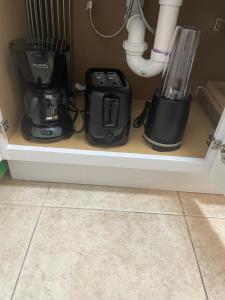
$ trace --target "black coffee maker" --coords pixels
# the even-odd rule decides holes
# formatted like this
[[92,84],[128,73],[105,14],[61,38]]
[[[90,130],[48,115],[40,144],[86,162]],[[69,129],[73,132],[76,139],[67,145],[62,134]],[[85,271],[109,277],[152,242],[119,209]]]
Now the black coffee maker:
[[70,49],[69,43],[52,39],[39,42],[24,39],[20,39],[12,42],[10,46],[21,80],[24,95],[26,114],[22,121],[21,129],[24,138],[41,141],[53,141],[65,138],[69,138],[73,133],[73,123],[69,113],[69,97],[71,96],[69,80],[69,65]]

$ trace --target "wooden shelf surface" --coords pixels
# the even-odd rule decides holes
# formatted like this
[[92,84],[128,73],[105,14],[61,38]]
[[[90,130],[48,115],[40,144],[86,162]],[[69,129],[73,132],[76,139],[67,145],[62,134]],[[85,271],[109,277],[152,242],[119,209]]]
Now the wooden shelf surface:
[[[37,146],[46,147],[63,148],[74,149],[117,152],[141,154],[163,155],[187,157],[204,158],[208,149],[206,142],[209,134],[213,134],[215,130],[215,126],[214,125],[199,103],[193,103],[186,131],[183,145],[180,149],[172,152],[163,152],[163,153],[152,150],[150,145],[143,140],[143,128],[137,129],[131,127],[129,142],[125,145],[120,147],[106,148],[92,146],[87,143],[84,134],[75,134],[69,139],[51,143],[38,143],[31,141],[27,141],[23,138],[19,129],[13,134],[9,140],[9,143],[14,145]],[[133,102],[133,119],[140,114],[144,107],[145,101],[138,100]]]

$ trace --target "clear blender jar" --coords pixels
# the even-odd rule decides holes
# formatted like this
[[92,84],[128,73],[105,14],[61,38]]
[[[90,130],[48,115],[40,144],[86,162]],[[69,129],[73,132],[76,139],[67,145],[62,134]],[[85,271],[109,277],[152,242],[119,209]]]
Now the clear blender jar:
[[161,96],[169,99],[173,99],[184,100],[189,94],[190,82],[190,78],[193,66],[194,61],[196,56],[196,52],[199,44],[200,32],[192,28],[187,28],[177,27],[175,33],[174,37],[172,41],[170,54],[167,61],[164,71],[163,76],[163,80]]

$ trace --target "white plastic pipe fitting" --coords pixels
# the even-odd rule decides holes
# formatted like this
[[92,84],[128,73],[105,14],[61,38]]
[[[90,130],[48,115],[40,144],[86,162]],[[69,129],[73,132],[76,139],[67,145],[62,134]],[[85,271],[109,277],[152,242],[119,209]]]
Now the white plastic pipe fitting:
[[148,60],[143,57],[144,52],[147,50],[147,44],[145,41],[145,26],[140,15],[138,14],[132,16],[129,20],[127,25],[127,29],[129,33],[128,38],[124,43],[124,48],[126,52],[126,57],[128,65],[133,72],[142,77],[151,77],[155,76],[159,74],[163,71],[167,57],[169,53],[169,50],[176,26],[180,8],[182,6],[183,0],[159,0],[160,8],[158,21],[154,45],[154,47],[151,52],[151,56]]

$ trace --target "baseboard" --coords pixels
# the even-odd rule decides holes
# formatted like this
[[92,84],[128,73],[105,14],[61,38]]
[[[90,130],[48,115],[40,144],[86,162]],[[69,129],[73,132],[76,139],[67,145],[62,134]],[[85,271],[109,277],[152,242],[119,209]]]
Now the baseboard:
[[72,183],[121,187],[142,188],[191,192],[208,193],[220,193],[216,187],[209,181],[207,174],[201,174],[201,175],[193,173],[164,171],[130,169],[107,167],[96,167],[73,165],[54,164],[22,161],[9,161],[10,171],[13,179],[52,182]]

